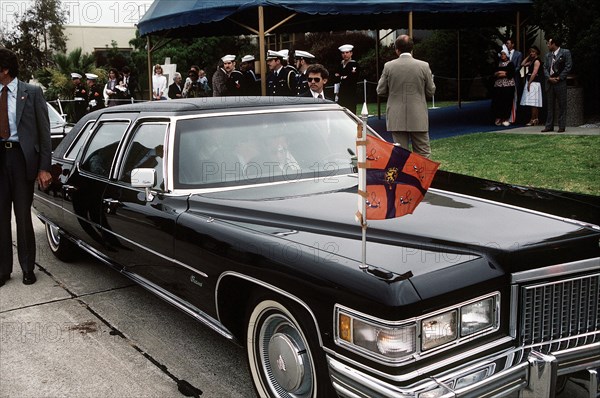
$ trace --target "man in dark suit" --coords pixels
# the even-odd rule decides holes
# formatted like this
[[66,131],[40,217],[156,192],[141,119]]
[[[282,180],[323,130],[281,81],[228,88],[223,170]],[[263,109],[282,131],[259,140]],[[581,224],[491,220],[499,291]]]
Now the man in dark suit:
[[4,285],[11,275],[13,263],[11,225],[11,212],[14,207],[17,229],[18,258],[23,272],[23,283],[27,285],[35,283],[36,279],[34,272],[36,252],[36,247],[31,212],[35,180],[43,191],[47,189],[52,181],[51,170],[51,145],[50,130],[47,106],[41,88],[17,80],[19,69],[16,54],[5,48],[0,48],[0,223],[0,286]]
[[564,132],[566,127],[567,95],[567,77],[572,68],[572,59],[570,51],[561,47],[561,38],[555,37],[547,39],[548,52],[544,66],[544,73],[546,81],[547,107],[547,115],[545,127],[541,132],[549,132],[553,131],[554,125],[554,114],[555,102],[557,102],[559,111],[558,120],[559,133]]
[[309,89],[305,92],[299,95],[302,97],[311,97],[317,99],[330,99],[325,96],[324,89],[329,77],[329,72],[323,65],[319,64],[312,64],[307,68],[306,73],[306,79]]

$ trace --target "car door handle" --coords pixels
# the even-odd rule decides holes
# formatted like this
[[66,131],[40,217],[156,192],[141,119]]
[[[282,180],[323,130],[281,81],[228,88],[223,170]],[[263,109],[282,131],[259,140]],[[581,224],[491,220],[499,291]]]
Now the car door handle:
[[117,209],[122,206],[121,201],[110,198],[106,198],[108,199],[103,199],[103,203],[105,211],[108,214],[116,214]]
[[66,200],[71,201],[72,199],[72,194],[78,191],[78,188],[74,186],[70,185],[64,185],[62,186],[63,196]]

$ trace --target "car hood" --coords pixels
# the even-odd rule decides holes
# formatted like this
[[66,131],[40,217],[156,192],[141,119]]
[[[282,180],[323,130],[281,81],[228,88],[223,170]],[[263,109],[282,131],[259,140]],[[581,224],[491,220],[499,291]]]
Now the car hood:
[[[367,234],[367,263],[400,275],[420,276],[429,279],[433,273],[459,266],[476,273],[483,267],[487,270],[480,278],[491,278],[505,273],[563,261],[574,261],[573,256],[580,251],[578,245],[598,247],[599,231],[582,223],[526,209],[447,191],[430,189],[413,213],[396,219],[368,221]],[[359,264],[361,260],[361,228],[355,218],[358,204],[356,189],[357,180],[356,176],[342,176],[328,182],[324,180],[301,181],[193,195],[190,200],[190,212],[200,211],[206,216],[238,224],[258,232],[276,236],[289,241],[318,248]],[[542,254],[551,251],[552,257]]]

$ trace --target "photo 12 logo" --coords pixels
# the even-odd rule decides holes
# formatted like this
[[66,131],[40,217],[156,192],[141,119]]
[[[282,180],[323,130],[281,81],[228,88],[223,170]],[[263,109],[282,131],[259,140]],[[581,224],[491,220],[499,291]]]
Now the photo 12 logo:
[[66,25],[82,25],[95,24],[111,26],[113,25],[124,26],[132,26],[138,23],[141,18],[150,6],[152,2],[148,0],[135,2],[131,1],[121,1],[117,0],[113,1],[86,1],[69,0],[61,2],[67,14]]
[[[133,26],[138,23],[152,3],[152,0],[127,1],[121,0],[98,0],[94,1],[78,0],[65,0],[61,2],[61,6],[65,13],[65,25],[82,25],[84,26],[92,24],[104,26]],[[6,26],[16,22],[28,9],[34,5],[34,0],[0,0],[0,19],[5,27]]]

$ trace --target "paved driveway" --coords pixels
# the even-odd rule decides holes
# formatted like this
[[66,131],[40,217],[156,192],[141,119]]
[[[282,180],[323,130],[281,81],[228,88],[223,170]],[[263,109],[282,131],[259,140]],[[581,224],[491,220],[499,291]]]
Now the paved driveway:
[[179,397],[186,396],[219,397],[253,397],[254,393],[246,363],[244,349],[228,341],[132,283],[126,278],[93,259],[85,257],[76,262],[68,264],[58,261],[47,248],[43,226],[36,218],[37,258],[36,274],[38,282],[28,287],[21,283],[21,273],[14,246],[14,267],[12,277],[0,290],[0,397]]

